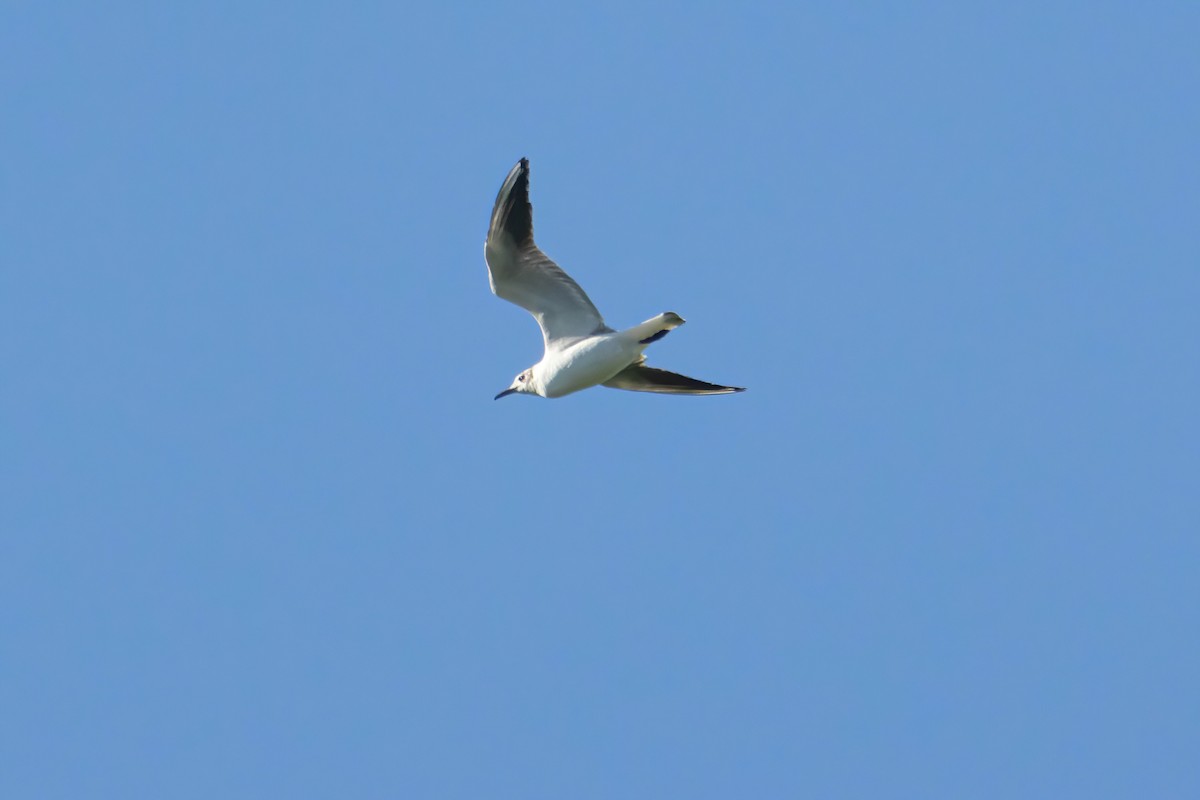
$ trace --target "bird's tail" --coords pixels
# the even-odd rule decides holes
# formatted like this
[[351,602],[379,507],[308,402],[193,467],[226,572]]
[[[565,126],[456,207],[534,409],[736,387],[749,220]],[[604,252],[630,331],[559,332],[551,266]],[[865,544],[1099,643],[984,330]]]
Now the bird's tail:
[[625,331],[640,344],[647,345],[659,340],[669,332],[685,323],[684,319],[674,312],[666,312]]

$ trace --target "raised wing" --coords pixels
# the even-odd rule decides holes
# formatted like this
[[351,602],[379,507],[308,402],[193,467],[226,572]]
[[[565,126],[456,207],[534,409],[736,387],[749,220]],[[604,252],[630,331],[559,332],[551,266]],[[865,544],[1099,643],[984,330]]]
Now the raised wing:
[[635,391],[681,395],[707,395],[743,392],[745,388],[716,385],[671,372],[646,366],[641,363],[636,363],[623,370],[611,379],[602,384],[607,387]]
[[536,246],[533,239],[532,210],[528,195],[529,161],[523,157],[508,174],[498,194],[492,214],[485,249],[491,287],[494,294],[524,308],[534,316],[542,330],[546,348],[561,340],[574,339],[609,330],[598,311],[578,284]]

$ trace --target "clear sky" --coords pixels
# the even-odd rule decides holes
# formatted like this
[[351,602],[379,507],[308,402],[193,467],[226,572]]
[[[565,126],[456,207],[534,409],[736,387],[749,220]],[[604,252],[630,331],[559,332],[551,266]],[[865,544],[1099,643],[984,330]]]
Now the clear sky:
[[[0,790],[4,798],[1131,798],[1200,796],[1200,11],[1194,3],[578,4],[26,3],[0,11]],[[491,397],[542,354],[535,322],[489,292],[481,248],[497,187],[520,156],[530,157],[537,241],[579,281],[615,328],[672,309],[690,321],[650,350],[651,364],[750,390],[728,397],[676,398],[597,389],[557,400]]]

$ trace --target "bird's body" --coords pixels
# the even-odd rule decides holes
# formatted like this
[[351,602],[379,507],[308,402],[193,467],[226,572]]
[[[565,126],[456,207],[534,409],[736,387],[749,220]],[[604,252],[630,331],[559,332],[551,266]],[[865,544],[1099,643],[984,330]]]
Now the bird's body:
[[647,340],[684,322],[676,315],[668,313],[628,330],[599,333],[570,342],[562,342],[546,349],[542,360],[532,368],[533,378],[541,396],[554,398],[597,385],[603,385],[627,368],[643,359],[642,353],[651,342]]
[[538,389],[537,394],[549,398],[556,398],[606,382],[636,360],[641,355],[641,349],[632,338],[621,332],[601,333],[560,348],[554,347],[547,349],[541,361],[532,368],[534,384]]
[[508,175],[496,199],[484,252],[493,293],[526,309],[534,316],[543,332],[545,348],[542,360],[516,377],[511,386],[496,398],[517,392],[555,398],[597,385],[636,391],[676,394],[723,394],[744,391],[740,388],[715,385],[644,365],[644,349],[685,321],[678,315],[669,311],[621,332],[608,327],[583,289],[533,244],[532,209],[528,197],[529,160],[521,159]]

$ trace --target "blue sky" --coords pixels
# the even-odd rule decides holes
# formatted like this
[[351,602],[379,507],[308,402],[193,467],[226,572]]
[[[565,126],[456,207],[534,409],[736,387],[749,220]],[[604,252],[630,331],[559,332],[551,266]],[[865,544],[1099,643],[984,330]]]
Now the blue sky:
[[[408,8],[399,4],[15,4],[0,13],[0,224],[0,795],[17,798],[1187,797],[1200,793],[1200,457],[1200,225],[1200,14],[1192,3],[1140,4],[502,4]],[[734,397],[674,398],[595,389],[560,400],[490,398],[541,355],[532,319],[489,293],[481,248],[496,188],[518,157],[529,156],[538,243],[573,274],[617,328],[674,309],[690,322],[650,350],[652,364],[750,389]]]

